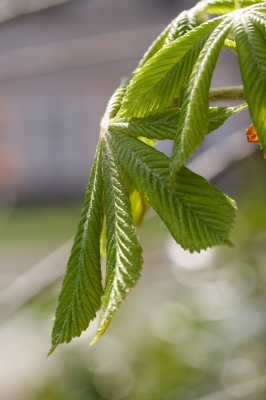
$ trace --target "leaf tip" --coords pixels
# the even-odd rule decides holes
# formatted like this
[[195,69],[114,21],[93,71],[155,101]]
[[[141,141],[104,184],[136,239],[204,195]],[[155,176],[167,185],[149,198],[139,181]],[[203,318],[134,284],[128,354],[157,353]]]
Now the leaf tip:
[[57,345],[53,346],[52,346],[47,355],[48,358],[52,353],[53,353],[57,346]]
[[235,200],[230,198],[231,197],[226,196],[229,202],[229,203],[232,207],[234,211],[233,210],[234,214],[234,218],[236,214],[236,212],[238,209],[237,205]]
[[90,346],[96,343],[105,332],[109,325],[111,321],[111,318],[109,318],[109,319],[99,326],[97,333],[90,343]]
[[223,244],[229,247],[234,248],[235,246],[229,239],[227,240],[225,240]]
[[101,336],[102,335],[97,334],[96,335],[92,340],[89,345],[91,346],[96,343]]

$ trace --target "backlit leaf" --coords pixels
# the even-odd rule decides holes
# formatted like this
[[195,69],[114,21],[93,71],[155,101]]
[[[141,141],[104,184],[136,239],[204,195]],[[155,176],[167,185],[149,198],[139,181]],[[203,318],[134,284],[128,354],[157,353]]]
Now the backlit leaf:
[[123,78],[121,84],[114,93],[111,97],[108,103],[105,115],[110,119],[116,116],[116,115],[120,108],[122,100],[125,94],[128,85],[131,79],[127,78]]
[[206,43],[193,70],[182,104],[176,138],[173,148],[171,166],[171,179],[173,186],[175,183],[175,176],[177,172],[185,162],[187,162],[203,141],[205,136],[208,132],[209,112],[208,114],[209,104],[209,91],[211,80],[216,63],[224,42],[231,28],[232,21],[225,19],[214,31]]
[[139,69],[127,88],[127,92],[123,100],[118,116],[129,118],[135,117],[137,118],[151,115],[164,110],[171,105],[174,99],[179,93],[188,78],[201,50],[213,29],[221,23],[224,17],[220,17],[207,22],[195,28],[157,52],[153,57],[149,59],[143,67]]
[[[180,113],[180,109],[170,109],[158,114],[157,115],[144,118],[133,118],[128,121],[126,118],[116,119],[110,122],[108,129],[109,131],[114,133],[118,132],[126,134],[137,138],[141,136],[151,139],[154,138],[157,140],[163,140],[167,139],[174,140],[176,136]],[[207,134],[219,128],[232,114],[239,112],[246,107],[246,104],[234,107],[210,107],[208,111],[209,117],[208,129]]]
[[180,37],[184,35],[189,31],[193,29],[198,26],[200,22],[197,16],[197,13],[195,13],[194,9],[190,9],[192,10],[186,10],[179,14],[177,18],[173,21],[169,30],[169,32],[165,41],[165,45],[167,45],[175,40]]
[[140,61],[137,70],[140,68],[153,56],[164,46],[166,38],[167,38],[172,23],[170,23],[157,38],[148,49],[145,53],[142,59]]
[[208,133],[210,133],[215,130],[222,126],[224,123],[230,116],[243,110],[247,107],[247,104],[241,104],[241,105],[233,107],[224,107],[220,106],[216,107],[210,107],[208,112],[209,114]]
[[165,223],[174,238],[184,249],[188,249],[193,252],[220,244],[228,244],[228,236],[235,214],[234,202],[227,197],[203,178],[197,175],[183,166],[176,176],[176,192],[172,190],[170,183],[169,157],[136,139],[118,133],[116,134],[106,133],[110,138],[110,145],[113,149],[122,168],[135,187],[139,190]]
[[[222,15],[228,13],[229,13],[235,10],[235,0],[204,0],[197,3],[196,7],[195,8],[198,13],[204,12],[209,14],[213,14]],[[263,0],[238,0],[241,8],[243,8],[254,5],[255,4],[263,2]]]

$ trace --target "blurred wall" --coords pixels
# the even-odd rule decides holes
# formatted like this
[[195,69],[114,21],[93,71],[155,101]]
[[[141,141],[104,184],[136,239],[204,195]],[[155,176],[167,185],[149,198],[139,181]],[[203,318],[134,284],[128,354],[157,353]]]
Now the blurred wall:
[[[84,193],[99,133],[99,124],[109,97],[119,84],[120,78],[131,74],[145,50],[161,31],[184,7],[184,3],[176,0],[74,0],[34,13],[20,16],[4,22],[0,26],[0,154],[4,154],[0,159],[0,188],[7,198],[11,193],[20,201],[59,201],[66,198],[77,198]],[[234,83],[240,83],[236,57],[230,53],[222,64],[228,68],[226,76]],[[161,150],[170,153],[170,146],[167,142],[161,144]],[[225,79],[218,74],[215,82],[223,86]],[[196,1],[187,1],[185,5],[189,9]]]

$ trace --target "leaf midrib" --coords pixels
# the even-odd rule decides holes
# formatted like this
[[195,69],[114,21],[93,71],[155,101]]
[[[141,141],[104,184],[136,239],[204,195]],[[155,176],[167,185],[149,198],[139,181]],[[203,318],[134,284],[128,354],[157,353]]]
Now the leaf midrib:
[[[82,235],[82,244],[78,260],[77,268],[78,272],[76,276],[75,284],[74,285],[74,289],[70,297],[71,301],[69,301],[69,304],[66,308],[67,312],[66,311],[65,317],[62,324],[61,323],[62,328],[61,331],[62,333],[57,337],[61,338],[63,334],[65,326],[68,325],[69,314],[71,311],[72,315],[77,307],[73,307],[73,303],[76,303],[75,299],[77,293],[79,289],[79,283],[81,280],[81,271],[83,267],[82,266],[82,256],[84,253],[84,247],[83,247],[86,234],[84,233],[88,231],[84,229],[84,231]],[[95,193],[99,168],[99,157],[97,160],[95,175],[93,183],[93,189],[92,193]],[[89,297],[90,296],[85,296],[88,301],[90,305],[92,310],[94,310],[94,306],[93,306]],[[89,201],[90,207],[89,205],[88,212],[86,213],[87,217],[89,215],[92,208],[91,203],[93,202]],[[92,285],[96,293],[95,287],[93,281],[88,277],[86,269],[84,269],[86,274]],[[86,218],[84,225],[87,229],[88,223],[88,219]]]
[[[114,186],[113,181],[114,183],[113,175],[111,171],[111,168],[108,155],[106,151],[105,158],[106,156],[106,161],[107,161],[110,173],[111,187],[112,192],[113,196],[112,195],[114,205],[114,209],[115,229],[115,235],[114,233],[115,239],[115,267],[112,272],[111,275],[112,280],[114,280],[114,276],[121,274],[120,270],[119,269],[119,253],[118,249],[120,248],[118,231],[119,225],[117,222],[119,218],[118,215],[117,209],[119,209],[119,206],[116,201],[116,197],[114,189]],[[114,154],[111,150],[108,142],[106,139],[106,135],[105,137],[105,145],[112,154],[115,160],[115,158]],[[114,288],[116,292],[117,294],[118,292],[120,299],[121,297],[119,290],[117,293],[116,288],[114,284]],[[107,310],[109,305],[108,303]]]

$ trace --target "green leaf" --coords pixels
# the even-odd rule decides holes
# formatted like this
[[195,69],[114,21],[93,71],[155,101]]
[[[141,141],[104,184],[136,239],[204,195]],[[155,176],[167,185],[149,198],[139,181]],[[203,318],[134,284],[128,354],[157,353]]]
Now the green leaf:
[[163,220],[174,238],[184,249],[188,249],[192,252],[221,244],[228,244],[228,236],[235,214],[235,207],[233,202],[220,191],[209,183],[203,178],[190,171],[186,167],[182,167],[176,177],[176,192],[172,190],[169,177],[169,157],[136,139],[120,134],[107,133],[111,145],[121,167],[134,185],[143,195]]
[[205,136],[208,132],[208,127],[209,117],[208,113],[209,103],[209,90],[212,76],[220,52],[227,36],[231,28],[232,22],[230,19],[225,19],[212,33],[201,52],[193,70],[183,101],[180,114],[180,118],[175,142],[174,143],[172,155],[171,176],[172,185],[175,181],[175,176],[177,172],[181,167],[188,160],[201,144]]
[[166,139],[174,139],[176,134],[176,130],[180,112],[180,109],[170,109],[163,112],[150,117],[142,118],[133,118],[128,121],[126,118],[116,119],[110,122],[108,129],[111,132],[119,132],[124,133],[131,136],[138,137],[142,136],[151,139],[163,140]]
[[139,69],[153,56],[165,45],[170,43],[179,37],[184,35],[188,31],[199,25],[199,21],[196,14],[193,10],[185,11],[178,15],[164,30],[152,44],[144,55],[139,63],[138,67],[135,72]]
[[[112,122],[111,120],[108,129],[109,131],[114,133],[118,132],[134,137],[138,138],[141,136],[149,139],[164,140],[166,139],[175,140],[180,113],[180,109],[170,109],[158,114],[157,115],[144,118],[133,118],[128,121],[126,118],[116,119]],[[208,134],[220,127],[227,119],[229,117],[235,113],[240,111],[246,107],[246,104],[234,107],[209,107],[209,112]]]
[[[205,13],[212,14],[221,15],[229,13],[235,10],[235,0],[203,0],[198,3],[195,7],[195,9],[199,14],[203,12]],[[239,0],[239,1],[241,8],[243,8],[254,5],[255,4],[263,2],[263,0]]]
[[144,197],[138,190],[134,188],[131,192],[129,197],[131,206],[132,216],[135,227],[139,227],[143,221],[144,218],[149,208],[149,204],[148,203]]
[[172,21],[163,31],[152,44],[145,53],[143,57],[140,61],[137,69],[135,70],[137,71],[139,69],[152,57],[164,46],[165,42],[172,24]]
[[[266,12],[266,4],[265,0],[261,2],[258,2],[258,4],[255,4],[249,7],[245,10],[244,9],[244,14],[249,14],[249,16],[253,16],[253,13],[256,12]],[[236,14],[239,15],[239,14],[240,13]]]
[[132,218],[128,196],[117,161],[117,156],[113,150],[109,142],[109,136],[106,134],[104,138],[103,168],[104,178],[104,198],[106,214],[106,255],[107,259],[106,276],[104,295],[100,320],[98,331],[96,336],[91,343],[93,343],[104,333],[113,315],[131,289],[136,283],[139,277],[142,264],[141,248],[138,242],[135,229]]
[[247,107],[247,104],[243,104],[233,107],[221,107],[223,106],[216,107],[210,107],[209,110],[208,134],[222,126],[227,119],[232,115],[241,111]]
[[224,47],[229,49],[237,53],[237,49],[235,41],[228,39],[226,39],[224,43]]
[[143,220],[145,215],[149,208],[149,205],[146,200],[140,192],[134,187],[132,183],[128,178],[122,171],[121,173],[124,184],[128,193],[129,198],[130,202],[133,221],[134,225],[138,228],[140,226]]
[[121,103],[126,91],[128,85],[130,81],[130,79],[126,77],[122,79],[121,84],[114,93],[111,97],[108,103],[105,115],[110,119],[114,117],[115,117],[121,106]]
[[167,45],[171,43],[178,38],[184,35],[189,31],[193,29],[199,25],[200,23],[196,13],[195,13],[194,9],[190,9],[192,10],[184,11],[180,14],[178,16],[172,23],[169,32],[165,41],[165,45]]
[[78,229],[72,249],[62,287],[56,312],[55,321],[52,336],[52,345],[49,356],[61,342],[69,342],[75,337],[80,335],[88,326],[90,321],[94,319],[101,305],[101,297],[103,294],[100,258],[100,238],[102,227],[103,218],[102,185],[102,157],[101,142],[99,142],[89,181],[84,204]]
[[237,44],[239,62],[240,66],[246,99],[248,104],[251,117],[259,138],[259,143],[266,156],[266,22],[249,13],[241,15],[236,19],[234,24],[236,44]]
[[221,15],[229,13],[235,10],[235,1],[233,0],[203,0],[196,4],[195,8],[198,13],[200,14],[203,12],[207,14],[212,14]]
[[207,22],[197,27],[163,48],[150,58],[142,68],[138,70],[136,75],[131,81],[128,87],[119,112],[117,117],[137,118],[151,115],[163,111],[172,104],[173,100],[178,94],[186,82],[202,48],[207,40],[212,30],[221,23],[224,17],[220,17]]

